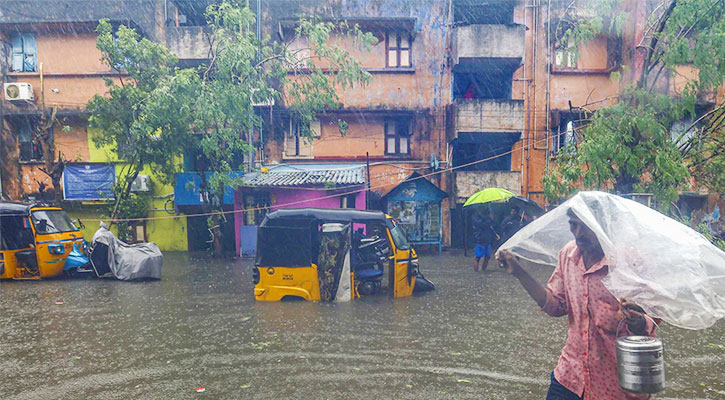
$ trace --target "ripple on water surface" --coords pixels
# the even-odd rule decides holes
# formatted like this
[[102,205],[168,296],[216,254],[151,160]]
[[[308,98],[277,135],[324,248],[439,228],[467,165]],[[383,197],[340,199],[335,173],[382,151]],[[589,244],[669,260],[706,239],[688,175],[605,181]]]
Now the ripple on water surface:
[[[166,253],[162,282],[122,282],[106,280],[60,280],[0,283],[0,397],[14,399],[57,399],[200,398],[326,398],[403,399],[444,398],[537,399],[545,396],[549,377],[566,337],[566,318],[547,318],[513,279],[494,267],[483,273],[473,273],[471,260],[454,251],[441,255],[421,255],[421,270],[438,286],[435,292],[393,301],[386,296],[333,305],[307,302],[263,303],[253,301],[249,260],[211,260],[182,253]],[[725,368],[725,324],[721,322],[709,330],[696,332],[664,327],[660,332],[665,341],[668,387],[660,398],[707,398],[723,388],[721,373]],[[532,271],[538,280],[544,283],[551,270]],[[194,392],[201,385],[207,389],[203,395]]]

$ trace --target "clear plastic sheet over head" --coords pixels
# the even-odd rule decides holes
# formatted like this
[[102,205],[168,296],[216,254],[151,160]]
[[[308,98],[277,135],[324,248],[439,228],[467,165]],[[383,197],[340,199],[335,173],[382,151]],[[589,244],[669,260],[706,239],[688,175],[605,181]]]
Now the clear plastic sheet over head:
[[522,265],[556,265],[560,249],[568,242],[574,239],[569,229],[567,212],[570,208],[597,236],[608,261],[609,272],[603,283],[615,297],[639,304],[650,315],[676,326],[689,329],[703,329],[711,326],[719,319],[725,317],[725,253],[715,247],[703,236],[686,226],[644,205],[615,195],[599,192],[582,192],[524,227],[501,246],[499,251],[509,250],[522,259]]

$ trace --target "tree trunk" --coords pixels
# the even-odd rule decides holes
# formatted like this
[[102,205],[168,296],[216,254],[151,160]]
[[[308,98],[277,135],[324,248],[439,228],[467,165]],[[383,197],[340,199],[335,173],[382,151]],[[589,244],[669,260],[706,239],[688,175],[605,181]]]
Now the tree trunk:
[[114,219],[116,218],[117,214],[120,204],[123,199],[127,198],[130,192],[132,184],[139,174],[141,169],[140,165],[139,167],[135,169],[133,173],[130,177],[125,183],[126,185],[122,193],[118,194],[115,203],[113,211],[110,217],[110,227],[115,223]]
[[[223,236],[222,221],[220,215],[222,214],[214,213],[207,219],[212,223],[206,222],[212,238],[211,242],[213,256],[218,258],[223,257],[224,253],[223,242]],[[200,192],[202,195],[202,212],[205,214],[214,212],[220,210],[215,210],[212,202],[213,198],[213,192],[209,186],[205,172],[199,172],[201,181],[200,184]],[[198,167],[197,170],[201,170]]]
[[54,202],[59,205],[63,199],[61,188],[61,181],[63,172],[67,162],[63,157],[62,153],[58,152],[56,160],[53,132],[53,127],[58,124],[57,117],[57,108],[53,107],[49,115],[43,111],[34,137],[40,142],[41,149],[45,165],[39,169],[48,176],[51,180],[54,192]]
[[213,249],[213,253],[215,258],[221,258],[224,256],[223,235],[222,222],[219,214],[214,214],[212,217],[213,225],[211,229],[213,236],[213,243],[212,241]]

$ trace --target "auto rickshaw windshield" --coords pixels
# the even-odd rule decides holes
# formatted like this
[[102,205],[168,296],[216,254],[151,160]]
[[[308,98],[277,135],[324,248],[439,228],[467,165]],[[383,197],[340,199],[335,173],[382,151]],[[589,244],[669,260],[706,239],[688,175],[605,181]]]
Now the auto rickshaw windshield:
[[390,229],[391,233],[394,243],[397,248],[402,250],[406,250],[410,249],[410,245],[408,241],[405,233],[402,229],[399,224],[394,224],[393,228]]
[[58,233],[74,231],[78,230],[67,215],[63,210],[35,210],[30,213],[37,233],[41,234]]

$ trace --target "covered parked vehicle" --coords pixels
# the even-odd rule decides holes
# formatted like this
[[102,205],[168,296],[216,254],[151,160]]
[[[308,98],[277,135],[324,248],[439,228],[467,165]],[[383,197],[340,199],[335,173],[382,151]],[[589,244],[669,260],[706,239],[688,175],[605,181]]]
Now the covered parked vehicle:
[[278,210],[267,214],[260,226],[257,243],[257,257],[254,270],[255,298],[261,301],[275,301],[293,298],[324,301],[343,301],[376,294],[386,290],[392,297],[406,297],[417,291],[433,289],[433,284],[426,280],[420,272],[417,254],[391,217],[379,211],[368,211],[345,209],[330,209],[304,208]]
[[75,246],[82,249],[83,244],[83,236],[64,211],[59,207],[36,204],[4,203],[0,204],[0,279],[32,280],[62,275],[67,257]]
[[114,277],[121,280],[148,279],[161,279],[163,256],[158,246],[154,243],[148,243],[128,244],[115,237],[115,236],[102,221],[101,225],[94,235],[91,243],[90,258],[94,271],[98,277]]

